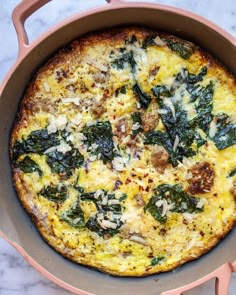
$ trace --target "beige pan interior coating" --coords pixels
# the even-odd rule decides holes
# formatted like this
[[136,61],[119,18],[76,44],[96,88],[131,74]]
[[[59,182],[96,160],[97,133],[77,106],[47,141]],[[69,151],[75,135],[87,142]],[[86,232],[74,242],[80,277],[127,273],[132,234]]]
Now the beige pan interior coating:
[[0,230],[10,241],[18,244],[36,263],[63,282],[75,288],[98,295],[115,294],[127,295],[134,294],[159,294],[164,291],[177,288],[201,278],[228,261],[233,262],[236,257],[235,248],[236,242],[235,229],[214,249],[196,261],[190,262],[173,272],[156,275],[145,278],[115,278],[76,264],[65,259],[44,242],[21,206],[12,185],[8,151],[9,136],[18,105],[27,83],[36,69],[56,50],[75,38],[85,33],[124,24],[138,24],[169,32],[195,42],[218,58],[236,75],[236,47],[227,39],[211,28],[181,12],[177,13],[175,9],[144,3],[117,3],[117,5],[106,5],[96,10],[92,10],[88,13],[79,14],[62,23],[43,36],[40,43],[36,41],[29,52],[17,66],[9,77],[1,94],[0,103],[0,153],[1,157],[0,164]]

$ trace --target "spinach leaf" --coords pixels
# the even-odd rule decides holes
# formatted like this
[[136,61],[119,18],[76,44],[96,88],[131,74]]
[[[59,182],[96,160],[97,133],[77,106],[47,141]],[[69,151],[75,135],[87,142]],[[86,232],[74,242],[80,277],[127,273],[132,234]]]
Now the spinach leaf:
[[76,228],[80,228],[85,227],[84,214],[82,210],[78,201],[77,201],[70,210],[67,211],[62,214],[61,218],[65,221],[72,226]]
[[[113,236],[119,232],[119,229],[123,224],[120,220],[119,223],[115,223],[117,224],[117,227],[115,228],[109,228],[101,227],[98,220],[99,215],[97,215],[103,213],[101,212],[100,212],[95,215],[96,216],[91,216],[88,220],[86,224],[86,227],[91,231],[95,232],[100,236],[104,236],[106,235]],[[109,219],[105,219],[103,220],[107,220]]]
[[131,44],[132,44],[136,42],[137,41],[137,37],[134,35],[132,35],[132,36],[125,40],[125,44],[128,44],[126,45]]
[[154,40],[155,40],[156,36],[152,34],[147,36],[146,36],[142,43],[142,48],[145,49],[150,46],[155,46],[156,44]]
[[193,119],[195,120],[193,121],[197,121],[198,125],[204,132],[208,133],[209,127],[209,125],[213,118],[212,111],[213,107],[213,103],[212,98],[213,100],[214,87],[212,81],[205,87],[202,87],[198,95],[198,98],[195,106],[197,113],[197,117]]
[[68,196],[67,187],[63,185],[59,186],[55,185],[51,185],[51,186],[44,187],[39,193],[39,195],[41,195],[45,198],[53,202],[60,203],[64,202],[67,198]]
[[81,167],[84,162],[84,158],[80,152],[76,149],[72,149],[72,150],[66,152],[65,154],[58,151],[57,150],[49,153],[47,153],[47,156],[46,161],[49,166],[54,173],[63,174],[64,174],[68,177],[72,175],[74,169],[77,168]]
[[184,59],[189,59],[193,53],[194,52],[194,48],[193,44],[190,43],[181,39],[173,37],[168,38],[164,39],[163,39],[166,43],[169,48],[173,51],[177,53],[178,55]]
[[166,97],[170,97],[174,95],[174,92],[170,89],[168,88],[164,85],[158,85],[156,86],[152,89],[153,93],[156,97],[158,100],[158,102],[161,98]]
[[162,256],[158,256],[154,258],[151,260],[151,266],[157,265],[158,264],[163,261],[163,259],[166,257]]
[[133,124],[138,124],[140,127],[134,130],[132,130],[133,135],[137,135],[139,133],[143,131],[142,126],[142,122],[141,113],[139,112],[135,112],[131,114],[131,117]]
[[124,84],[120,89],[120,93],[125,94],[126,94],[126,86]]
[[176,79],[174,79],[180,83],[193,84],[194,84],[203,80],[204,77],[207,73],[207,67],[205,66],[203,66],[198,74],[195,74],[191,73],[186,69],[182,69],[182,71],[176,75]]
[[15,166],[21,170],[25,173],[29,173],[38,172],[39,176],[42,176],[42,170],[41,170],[39,165],[28,156],[24,156],[26,157],[21,161],[17,161]]
[[158,207],[157,208],[156,204],[161,198],[156,196],[155,197],[151,197],[151,198],[144,208],[144,212],[148,211],[154,218],[154,219],[158,221],[162,224],[165,224],[167,221],[167,216],[165,213],[164,215],[162,214],[163,210],[162,206]]
[[227,177],[232,177],[236,175],[236,168],[232,169],[234,170],[231,170]]
[[42,129],[44,130],[38,130],[31,132],[31,134],[25,139],[21,141],[16,141],[13,147],[13,161],[16,161],[20,155],[30,153],[35,153],[42,154],[49,148],[53,146],[59,145],[60,141],[58,137],[58,132],[56,133],[48,134],[47,129]]
[[109,201],[113,200],[117,200],[114,193],[110,193],[104,190],[101,190],[99,196],[96,192],[92,192],[82,193],[80,197],[80,198],[82,201],[93,202],[95,203],[97,210],[102,211],[106,211],[104,212],[111,211],[115,213],[120,214],[121,214],[122,209],[121,205],[117,202],[117,204],[110,204]]
[[127,194],[125,193],[123,193],[119,199],[120,203],[121,202],[126,199],[127,199]]
[[92,231],[95,231],[98,235],[103,236],[107,234],[112,236],[118,232],[123,223],[121,220],[122,208],[119,202],[122,201],[115,198],[115,193],[110,193],[104,190],[99,190],[99,192],[89,192],[81,194],[80,198],[82,201],[93,202],[96,206],[98,212],[94,215],[90,216],[86,224],[87,228]]
[[191,157],[196,154],[196,148],[193,148],[195,142],[197,147],[201,146],[204,142],[198,132],[192,128],[191,122],[188,120],[187,113],[183,108],[180,102],[176,103],[170,96],[172,95],[169,89],[166,88],[166,86],[159,86],[159,85],[153,88],[153,92],[157,99],[158,104],[161,109],[165,111],[160,114],[160,116],[167,132],[157,131],[152,131],[145,134],[144,144],[158,144],[162,146],[166,149],[169,154],[169,161],[175,168],[180,160],[181,163],[184,157]]
[[109,121],[104,122],[100,121],[99,120],[96,124],[89,126],[85,126],[82,131],[82,132],[87,139],[84,141],[89,149],[91,146],[95,144],[95,148],[90,152],[95,155],[101,154],[100,155],[100,159],[102,159],[104,163],[111,162],[115,156],[113,138],[112,140],[113,135],[111,125]]
[[147,109],[151,101],[151,97],[146,93],[142,90],[138,84],[135,84],[132,88],[133,92],[137,97],[141,106],[143,109]]
[[167,204],[169,211],[173,212],[182,213],[187,212],[191,213],[198,212],[202,212],[205,208],[198,208],[197,205],[199,201],[199,198],[192,197],[191,195],[183,191],[181,184],[170,185],[168,184],[162,184],[154,189],[154,194],[144,208],[144,211],[149,211],[152,216],[161,223],[166,223],[167,217],[165,210],[163,215],[164,204],[158,201],[164,200]]
[[84,188],[78,185],[74,185],[74,189],[80,193],[84,193]]
[[126,94],[126,87],[124,84],[123,86],[117,89],[116,89],[115,94],[116,98],[120,93],[122,94]]
[[212,139],[214,142],[217,148],[217,149],[221,150],[233,145],[236,144],[236,125],[232,123],[231,124],[231,120],[229,116],[225,114],[217,114],[219,115],[215,116],[214,120],[216,120],[216,125],[217,131],[215,135]]
[[134,54],[132,50],[128,52],[125,52],[119,57],[113,61],[112,62],[112,66],[118,69],[125,69],[128,64],[131,68],[132,73],[136,72],[135,71],[136,66],[136,62],[134,58]]

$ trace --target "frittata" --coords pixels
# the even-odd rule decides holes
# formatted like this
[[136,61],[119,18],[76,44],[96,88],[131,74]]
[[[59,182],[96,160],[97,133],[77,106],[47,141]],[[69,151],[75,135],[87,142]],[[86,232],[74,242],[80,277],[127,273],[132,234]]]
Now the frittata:
[[88,34],[79,38],[59,51],[39,69],[25,91],[11,136],[10,149],[14,184],[20,200],[44,239],[58,252],[77,263],[89,266],[110,274],[120,276],[143,276],[172,270],[186,262],[197,258],[212,248],[233,228],[236,218],[235,198],[236,192],[236,79],[220,63],[200,48],[190,42],[168,34],[138,27],[126,27]]

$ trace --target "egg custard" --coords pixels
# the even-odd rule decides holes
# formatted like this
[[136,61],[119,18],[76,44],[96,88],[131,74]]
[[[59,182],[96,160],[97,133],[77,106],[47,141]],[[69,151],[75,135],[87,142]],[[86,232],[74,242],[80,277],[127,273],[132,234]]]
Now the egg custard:
[[236,194],[236,79],[217,61],[194,44],[170,35],[139,27],[129,27],[94,33],[81,37],[57,53],[38,71],[26,90],[11,136],[10,150],[15,188],[22,203],[43,237],[56,251],[77,263],[89,266],[110,274],[120,276],[143,276],[171,270],[186,262],[197,258],[217,244],[234,226],[236,218],[235,198]]

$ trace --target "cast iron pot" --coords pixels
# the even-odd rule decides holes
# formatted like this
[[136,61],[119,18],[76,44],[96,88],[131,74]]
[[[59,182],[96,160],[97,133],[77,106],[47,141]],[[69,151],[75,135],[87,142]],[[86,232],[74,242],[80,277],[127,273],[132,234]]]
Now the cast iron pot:
[[126,295],[136,294],[143,295],[161,295],[179,294],[215,277],[217,294],[226,295],[232,271],[236,271],[236,238],[236,228],[214,249],[199,259],[188,263],[176,270],[171,272],[150,276],[146,278],[123,278],[113,277],[74,263],[65,259],[44,242],[20,204],[13,187],[8,150],[10,133],[20,100],[28,82],[37,68],[54,52],[72,40],[85,33],[126,24],[142,25],[174,34],[187,39],[199,45],[221,61],[236,75],[236,40],[220,28],[206,20],[194,14],[178,9],[155,4],[129,2],[118,0],[114,0],[103,6],[86,12],[76,14],[54,27],[30,44],[24,28],[24,22],[31,14],[50,0],[23,0],[15,9],[13,13],[13,21],[17,32],[19,47],[19,54],[15,63],[5,78],[0,88],[0,186],[1,190],[0,199],[0,234],[4,238],[20,252],[25,259],[48,278],[63,287],[77,294],[115,295],[119,294]]

